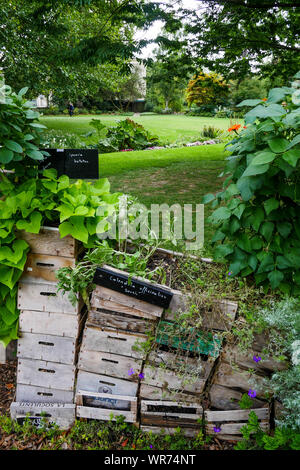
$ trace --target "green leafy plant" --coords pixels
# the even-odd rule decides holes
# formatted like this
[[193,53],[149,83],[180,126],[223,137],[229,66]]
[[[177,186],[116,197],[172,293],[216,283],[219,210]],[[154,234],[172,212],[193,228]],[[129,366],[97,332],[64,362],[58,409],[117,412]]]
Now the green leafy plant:
[[[300,240],[300,213],[299,209],[300,195],[300,137],[299,133],[300,125],[299,89],[291,87],[271,89],[267,100],[246,100],[239,105],[253,107],[245,116],[245,128],[239,133],[240,125],[235,125],[230,128],[237,134],[228,147],[231,152],[224,174],[229,175],[224,183],[224,189],[216,194],[209,194],[204,197],[204,203],[212,203],[213,208],[219,206],[208,219],[217,229],[212,240],[215,247],[213,256],[217,260],[224,260],[228,263],[231,275],[254,276],[256,284],[262,284],[265,288],[280,289],[285,292],[300,293],[299,256]],[[296,80],[292,85],[298,88],[300,80]]]
[[135,150],[142,150],[148,147],[159,144],[158,138],[151,134],[141,125],[128,118],[124,120],[118,121],[116,125],[108,128],[102,124],[100,120],[93,119],[90,123],[91,126],[95,128],[97,133],[100,138],[96,146],[100,151],[106,153],[130,149]]

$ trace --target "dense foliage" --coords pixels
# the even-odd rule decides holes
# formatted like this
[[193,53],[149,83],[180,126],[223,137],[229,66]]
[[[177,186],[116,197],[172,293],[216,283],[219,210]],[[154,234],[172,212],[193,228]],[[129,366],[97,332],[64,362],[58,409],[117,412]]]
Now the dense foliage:
[[0,139],[1,144],[0,155],[1,166],[0,183],[1,198],[0,203],[0,341],[6,346],[11,339],[17,339],[18,318],[19,314],[16,301],[17,283],[21,276],[25,265],[29,248],[28,244],[18,236],[18,231],[23,230],[32,233],[38,233],[42,224],[58,226],[61,236],[71,235],[88,247],[94,245],[97,239],[97,233],[102,233],[110,228],[107,218],[115,211],[120,194],[110,194],[110,187],[107,180],[100,180],[93,184],[79,180],[72,183],[66,175],[57,178],[56,170],[51,169],[40,171],[37,161],[42,160],[44,151],[38,151],[42,138],[41,133],[44,127],[37,120],[39,114],[30,109],[28,103],[23,97],[24,89],[16,96],[7,86],[4,91],[6,95],[0,104]]
[[237,134],[228,147],[231,152],[224,174],[229,174],[224,184],[224,190],[215,195],[209,194],[203,200],[207,203],[213,201],[213,208],[222,203],[214,212],[208,220],[218,228],[211,242],[216,245],[214,255],[216,259],[225,259],[229,264],[229,270],[232,276],[239,274],[243,276],[253,275],[257,284],[270,285],[274,289],[278,287],[285,292],[300,292],[299,255],[300,242],[299,181],[300,139],[299,130],[300,126],[299,73],[292,87],[275,88],[270,90],[267,101],[257,99],[242,102],[240,106],[249,106],[253,108],[245,116],[245,128],[238,132],[242,125],[235,125],[230,129]]
[[224,79],[215,73],[205,73],[201,71],[191,79],[188,85],[186,92],[186,98],[189,105],[194,103],[198,106],[210,104],[218,105],[223,103],[225,98],[228,94],[228,86]]
[[128,118],[124,120],[117,121],[116,125],[107,128],[100,120],[93,119],[90,124],[91,126],[95,128],[97,133],[100,138],[96,145],[100,152],[104,153],[115,152],[125,150],[142,150],[148,147],[159,144],[158,138],[154,136],[141,125]]

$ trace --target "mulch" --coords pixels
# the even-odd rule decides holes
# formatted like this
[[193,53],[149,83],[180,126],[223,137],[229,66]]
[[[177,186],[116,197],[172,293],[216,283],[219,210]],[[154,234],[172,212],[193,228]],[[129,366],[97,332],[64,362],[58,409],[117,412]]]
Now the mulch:
[[15,382],[16,384],[16,377],[17,361],[10,361],[6,364],[1,364],[0,367],[0,415],[9,414],[10,403],[14,400],[15,391],[16,387]]

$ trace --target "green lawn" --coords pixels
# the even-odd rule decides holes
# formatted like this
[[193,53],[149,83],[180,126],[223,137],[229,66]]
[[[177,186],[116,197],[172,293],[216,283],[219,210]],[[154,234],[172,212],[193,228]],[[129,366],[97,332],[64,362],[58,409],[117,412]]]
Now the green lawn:
[[[142,116],[132,118],[137,122],[142,124],[149,131],[158,136],[162,143],[171,143],[176,141],[194,139],[199,138],[200,133],[204,126],[212,126],[226,131],[232,122],[228,119],[224,119],[178,115],[140,115]],[[89,125],[90,119],[100,119],[104,124],[111,125],[116,121],[126,119],[126,116],[98,115],[86,115],[82,116],[46,116],[41,118],[41,122],[46,125],[49,129],[53,129],[62,130],[81,135],[93,129]]]

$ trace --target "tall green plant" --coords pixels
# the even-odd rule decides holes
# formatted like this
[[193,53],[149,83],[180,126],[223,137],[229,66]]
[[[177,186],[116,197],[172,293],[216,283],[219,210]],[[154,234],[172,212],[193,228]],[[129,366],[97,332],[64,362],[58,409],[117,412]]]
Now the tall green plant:
[[58,178],[56,170],[49,169],[42,172],[39,168],[36,160],[42,160],[46,152],[38,150],[42,140],[43,126],[37,121],[39,114],[28,107],[31,105],[23,98],[26,88],[17,95],[5,87],[3,98],[0,104],[0,160],[1,166],[0,179],[0,342],[5,346],[13,339],[18,338],[18,321],[19,313],[16,300],[17,290],[17,283],[21,276],[26,262],[29,246],[25,241],[17,237],[17,231],[24,230],[31,233],[39,233],[42,224],[58,225],[61,237],[69,235],[82,242],[85,247],[92,247],[98,239],[97,235],[110,229],[108,219],[116,210],[120,193],[110,194],[110,184],[105,178],[93,184],[80,180],[72,183],[66,174]]
[[300,73],[298,73],[291,87],[273,88],[269,93],[267,100],[245,100],[238,106],[248,106],[252,108],[245,116],[245,128],[240,131],[241,125],[236,125],[231,128],[237,135],[230,143],[227,149],[231,151],[224,174],[229,175],[224,183],[223,190],[215,195],[209,194],[205,196],[203,203],[212,202],[214,208],[218,207],[208,220],[218,227],[212,239],[214,246],[214,256],[216,260],[224,259],[229,265],[230,275],[254,276],[256,283],[266,287],[279,288],[285,292],[300,293],[300,170],[300,99]]

